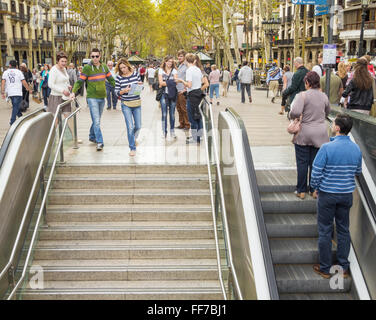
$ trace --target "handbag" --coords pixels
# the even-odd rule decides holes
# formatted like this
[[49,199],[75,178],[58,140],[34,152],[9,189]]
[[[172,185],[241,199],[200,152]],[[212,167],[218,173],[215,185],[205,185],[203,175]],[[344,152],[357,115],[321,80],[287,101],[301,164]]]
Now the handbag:
[[[297,136],[301,129],[302,114],[299,119],[297,118],[293,120],[291,120],[287,128],[287,132],[290,134],[291,134],[295,135],[294,139]],[[296,101],[296,95],[294,99],[294,100],[291,104],[290,110],[292,110]],[[306,94],[302,93],[303,101],[304,104],[305,102],[305,95]]]
[[[156,101],[160,102],[158,101],[160,101],[162,97],[165,92],[165,87],[163,87],[159,88],[159,82],[157,79],[156,83],[158,83],[158,90],[156,96]],[[171,71],[169,76],[167,80],[165,81],[168,81],[172,73],[172,71]]]

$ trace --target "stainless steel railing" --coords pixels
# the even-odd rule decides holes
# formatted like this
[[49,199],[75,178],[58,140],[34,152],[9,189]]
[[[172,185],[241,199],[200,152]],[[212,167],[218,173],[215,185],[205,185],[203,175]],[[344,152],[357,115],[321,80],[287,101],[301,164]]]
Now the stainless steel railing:
[[[234,281],[235,297],[240,300],[244,300],[240,288],[238,279],[234,265],[232,255],[232,250],[229,232],[229,228],[227,218],[226,207],[224,201],[224,196],[222,178],[219,157],[217,139],[215,132],[214,118],[213,116],[212,105],[207,102],[204,98],[201,106],[207,108],[208,114],[206,117],[201,108],[200,111],[203,123],[203,130],[208,167],[210,189],[215,236],[217,255],[217,261],[219,269],[219,276],[223,293],[226,300],[232,296],[227,297],[227,296],[221,270],[222,269],[221,262],[221,258],[219,250],[219,243],[217,231],[216,217],[221,213],[222,225],[224,232],[224,236],[225,246],[228,252],[226,253],[229,271],[228,284],[228,291],[232,288],[230,281]],[[215,203],[216,203],[212,186],[211,171],[210,163],[211,165],[210,151],[207,126],[206,124],[206,120],[211,123],[212,135],[212,142],[214,157],[214,164],[216,168],[217,180],[219,192],[217,195],[220,199],[221,212],[218,212],[219,208]]]
[[[48,193],[51,186],[52,180],[58,157],[62,150],[64,135],[64,133],[68,124],[68,120],[73,117],[76,117],[76,114],[82,109],[79,107],[65,119],[58,145],[58,147],[55,154],[46,188],[43,197],[41,205],[33,232],[33,233],[27,254],[24,267],[22,271],[22,274],[16,285],[14,287],[8,298],[8,300],[12,299],[17,290],[21,284],[25,277],[28,266],[33,248],[34,247],[37,234],[40,222],[43,214],[45,213],[45,209]],[[79,103],[76,101],[77,105]],[[75,139],[77,140],[77,136]]]
[[[32,240],[30,244],[29,249],[22,276],[19,281],[15,285],[15,273],[17,268],[16,263],[16,254],[22,241],[21,236],[27,224],[28,213],[30,212],[37,189],[38,185],[42,184],[42,195],[43,199],[40,207],[39,214],[43,213],[44,217],[46,214],[46,198],[50,185],[50,180],[53,174],[56,163],[57,156],[60,154],[60,161],[64,162],[64,156],[63,143],[64,133],[69,119],[74,117],[74,146],[77,147],[77,128],[76,115],[81,109],[76,98],[73,100],[68,100],[58,106],[54,117],[38,168],[30,194],[25,208],[21,223],[19,227],[16,239],[14,243],[11,255],[7,264],[0,273],[0,281],[6,276],[8,276],[8,282],[12,291],[8,298],[8,300],[12,298],[21,281],[24,277],[28,262],[30,258],[30,253],[35,241],[35,237],[38,227],[40,219],[38,215],[38,224],[36,224]],[[59,127],[59,146],[56,152],[54,163],[50,173],[50,178],[45,189],[44,187],[45,175],[45,164],[48,159],[47,155],[57,124]],[[64,122],[64,126],[62,126],[62,107],[75,102],[76,106],[76,110],[67,117]]]

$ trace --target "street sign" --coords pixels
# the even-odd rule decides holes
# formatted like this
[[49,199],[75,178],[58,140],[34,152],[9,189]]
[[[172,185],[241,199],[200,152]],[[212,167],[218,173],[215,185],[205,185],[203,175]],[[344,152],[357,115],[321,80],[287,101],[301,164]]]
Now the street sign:
[[325,5],[327,4],[327,0],[291,0],[292,4],[297,5]]
[[337,45],[335,44],[325,44],[323,47],[323,66],[326,67],[332,67],[336,65],[337,53]]
[[324,15],[329,14],[329,12],[330,10],[328,5],[318,5],[316,6],[315,7],[315,16],[320,16]]

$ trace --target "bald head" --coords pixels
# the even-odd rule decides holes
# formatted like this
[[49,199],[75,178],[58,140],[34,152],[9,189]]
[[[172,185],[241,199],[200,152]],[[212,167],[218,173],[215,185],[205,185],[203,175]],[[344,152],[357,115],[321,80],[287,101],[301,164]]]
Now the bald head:
[[74,64],[72,63],[70,63],[69,66],[69,68],[73,69],[74,68]]
[[112,68],[114,64],[113,65],[113,61],[109,61],[108,60],[107,65],[110,69]]

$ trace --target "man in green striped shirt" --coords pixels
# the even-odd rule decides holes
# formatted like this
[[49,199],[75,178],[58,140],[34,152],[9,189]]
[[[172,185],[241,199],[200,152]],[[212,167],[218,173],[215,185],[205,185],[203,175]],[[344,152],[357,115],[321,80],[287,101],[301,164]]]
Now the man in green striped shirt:
[[92,120],[92,124],[90,129],[89,138],[90,141],[97,144],[97,151],[103,150],[104,145],[103,138],[100,126],[100,122],[105,103],[106,95],[106,89],[105,84],[106,78],[115,88],[115,80],[108,68],[107,65],[101,63],[100,59],[101,57],[99,49],[94,48],[91,53],[92,62],[84,67],[80,77],[73,87],[73,98],[85,81],[87,84],[87,100]]

